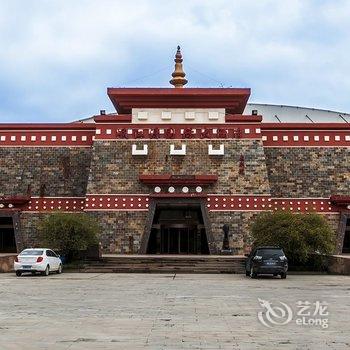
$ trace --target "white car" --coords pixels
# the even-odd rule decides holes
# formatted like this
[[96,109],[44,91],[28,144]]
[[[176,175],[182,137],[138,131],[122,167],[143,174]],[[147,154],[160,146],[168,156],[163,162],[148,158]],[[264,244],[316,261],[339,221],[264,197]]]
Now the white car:
[[14,269],[17,276],[21,276],[22,273],[26,272],[30,272],[34,275],[38,272],[46,276],[48,276],[50,272],[54,271],[58,273],[62,273],[62,262],[60,258],[53,250],[45,248],[31,248],[23,250],[15,259],[14,264]]

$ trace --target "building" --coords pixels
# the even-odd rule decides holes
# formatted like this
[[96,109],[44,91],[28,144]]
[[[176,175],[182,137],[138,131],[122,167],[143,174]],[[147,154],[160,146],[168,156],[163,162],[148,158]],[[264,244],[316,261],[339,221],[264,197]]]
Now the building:
[[36,227],[42,217],[54,211],[85,212],[95,217],[101,227],[100,240],[103,252],[120,253],[149,253],[214,254],[222,252],[223,224],[229,225],[230,245],[234,253],[244,253],[250,247],[249,224],[259,212],[279,209],[296,213],[315,211],[324,215],[332,225],[337,239],[337,253],[350,250],[350,114],[295,107],[247,104],[251,89],[241,88],[185,88],[186,81],[182,66],[182,57],[179,48],[175,58],[175,69],[170,82],[176,88],[108,88],[107,93],[118,113],[102,114],[81,121],[63,124],[0,124],[0,251],[9,251],[35,245],[38,239]]

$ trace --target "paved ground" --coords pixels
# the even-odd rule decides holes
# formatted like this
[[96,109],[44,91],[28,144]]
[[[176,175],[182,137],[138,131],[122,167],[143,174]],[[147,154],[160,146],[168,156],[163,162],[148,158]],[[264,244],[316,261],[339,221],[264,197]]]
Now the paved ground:
[[[291,275],[285,280],[267,278],[254,280],[238,275],[177,275],[133,274],[79,274],[68,273],[60,275],[16,278],[13,274],[0,274],[0,349],[36,349],[70,349],[264,349],[350,349],[350,277],[318,275],[302,276]],[[323,301],[328,302],[328,316],[314,316],[330,320],[327,330],[315,325],[296,325],[298,300],[312,302]],[[290,306],[293,312],[292,320],[287,325],[276,325],[269,328],[259,322],[257,314],[263,310],[257,298],[273,302],[273,306],[283,307],[280,301]],[[267,315],[275,322],[289,321],[286,317],[280,317],[283,310],[274,308],[271,313],[263,314],[263,320],[269,325]]]

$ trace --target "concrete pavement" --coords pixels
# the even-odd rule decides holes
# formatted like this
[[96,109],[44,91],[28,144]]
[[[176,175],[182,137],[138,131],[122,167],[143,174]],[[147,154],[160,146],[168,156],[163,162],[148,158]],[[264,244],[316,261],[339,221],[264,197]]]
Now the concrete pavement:
[[[286,280],[266,278],[252,279],[239,275],[100,274],[65,273],[61,275],[17,277],[12,274],[0,274],[0,349],[35,349],[66,350],[92,349],[270,349],[348,349],[350,345],[350,276],[309,275],[290,275]],[[314,325],[297,325],[298,300],[313,303],[326,301],[328,316],[314,316],[328,319],[329,325],[327,329]],[[258,313],[265,310],[257,298],[281,307],[281,301],[292,309],[293,317],[286,325],[280,313],[276,319],[277,325],[271,325],[266,318],[267,312],[263,313],[267,326],[258,321]],[[275,313],[282,310],[275,308]]]

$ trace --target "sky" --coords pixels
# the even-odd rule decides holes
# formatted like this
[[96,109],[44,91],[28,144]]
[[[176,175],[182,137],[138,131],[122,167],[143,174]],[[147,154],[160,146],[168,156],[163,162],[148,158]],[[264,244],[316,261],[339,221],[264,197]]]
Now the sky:
[[101,108],[113,113],[113,107],[106,93],[106,87],[170,87],[169,82],[174,66],[173,60],[177,45],[181,45],[188,87],[249,87],[252,91],[250,102],[292,105],[327,109],[350,113],[350,0],[149,0],[0,0],[0,122],[68,122],[98,114]]

